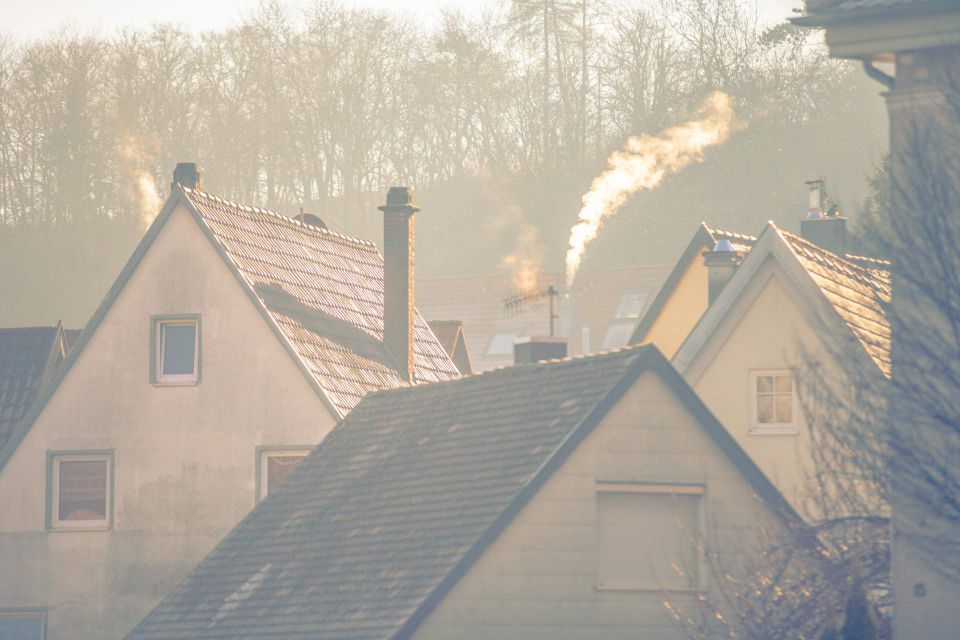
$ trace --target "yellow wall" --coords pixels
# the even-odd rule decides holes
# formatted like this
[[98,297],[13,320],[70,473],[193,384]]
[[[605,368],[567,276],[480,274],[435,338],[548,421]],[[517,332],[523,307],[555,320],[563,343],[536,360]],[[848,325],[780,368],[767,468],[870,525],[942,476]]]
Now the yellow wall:
[[[185,209],[175,211],[55,394],[0,474],[0,607],[47,607],[49,640],[121,638],[255,505],[255,448],[260,445],[301,445],[318,443],[333,426],[335,421]],[[113,449],[115,458],[114,523],[110,531],[49,531],[45,530],[46,452],[50,450],[86,450]],[[201,313],[202,379],[197,386],[159,387],[149,384],[150,315]]]
[[685,376],[703,401],[743,448],[789,500],[803,513],[807,505],[810,435],[801,411],[797,418],[798,431],[795,435],[750,433],[750,371],[760,369],[794,369],[797,381],[805,373],[809,359],[824,360],[826,351],[809,318],[796,303],[799,297],[783,272],[771,258],[758,272],[686,371]]
[[708,305],[708,272],[703,263],[702,253],[708,249],[704,244],[697,251],[655,321],[642,340],[641,344],[655,344],[667,358],[671,359],[699,320]]
[[[665,599],[689,612],[694,593],[665,594],[662,590],[602,590],[597,588],[596,511],[598,480],[624,482],[704,484],[704,536],[731,561],[751,545],[748,541],[761,523],[770,527],[769,513],[740,473],[655,373],[646,372],[546,483],[422,624],[414,636],[420,640],[527,639],[534,638],[664,640],[686,638],[664,606]],[[636,554],[657,552],[638,541]]]

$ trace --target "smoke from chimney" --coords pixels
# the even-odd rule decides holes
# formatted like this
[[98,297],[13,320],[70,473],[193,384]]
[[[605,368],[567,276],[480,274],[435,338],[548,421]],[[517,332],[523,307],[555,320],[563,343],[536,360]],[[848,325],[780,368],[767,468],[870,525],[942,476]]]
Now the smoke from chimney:
[[543,246],[539,243],[537,227],[528,223],[522,223],[518,232],[516,245],[513,251],[501,260],[500,266],[511,271],[514,287],[519,293],[527,293],[539,290],[540,273],[544,255]]
[[701,108],[698,118],[671,128],[656,136],[646,134],[630,137],[623,149],[613,152],[608,159],[608,168],[594,179],[589,190],[583,197],[577,223],[571,228],[566,259],[566,282],[569,290],[579,269],[587,244],[596,238],[604,220],[616,214],[624,202],[638,191],[655,189],[667,174],[678,172],[694,161],[702,161],[705,148],[726,141],[734,129],[735,122],[730,96],[721,92],[713,92],[707,99]]
[[133,136],[127,136],[121,141],[118,151],[118,156],[120,160],[120,172],[128,186],[127,190],[137,209],[137,214],[141,229],[145,231],[150,225],[158,213],[162,205],[162,200],[159,194],[154,177],[147,169],[152,160],[151,156],[145,149],[147,145]]

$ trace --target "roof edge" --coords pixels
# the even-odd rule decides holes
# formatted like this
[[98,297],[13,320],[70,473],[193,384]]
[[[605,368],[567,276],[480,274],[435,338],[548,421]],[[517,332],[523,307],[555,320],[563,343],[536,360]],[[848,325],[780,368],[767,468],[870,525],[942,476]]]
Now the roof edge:
[[824,11],[808,13],[804,15],[787,19],[794,25],[808,27],[825,28],[833,24],[857,21],[866,18],[875,18],[896,17],[912,14],[920,15],[946,9],[957,9],[957,4],[952,0],[936,0],[919,6],[915,4],[887,7],[876,7],[842,11]]
[[698,248],[707,241],[715,242],[715,238],[706,223],[701,222],[692,239],[662,286],[628,341],[628,344],[640,344],[650,330],[669,300],[683,276],[689,267],[692,259],[696,256]]
[[621,377],[599,401],[579,425],[575,427],[546,460],[494,521],[478,538],[435,588],[390,638],[394,640],[405,640],[411,637],[436,607],[552,476],[627,392],[645,371],[655,371],[743,475],[757,493],[789,527],[798,527],[804,531],[809,528],[795,510],[727,431],[654,344],[637,347],[638,357]]
[[4,446],[0,451],[0,472],[1,472],[48,403],[83,352],[87,344],[137,268],[146,253],[178,204],[185,199],[182,192],[174,188],[161,210],[140,242],[88,322],[64,362],[41,392],[27,414],[17,425]]

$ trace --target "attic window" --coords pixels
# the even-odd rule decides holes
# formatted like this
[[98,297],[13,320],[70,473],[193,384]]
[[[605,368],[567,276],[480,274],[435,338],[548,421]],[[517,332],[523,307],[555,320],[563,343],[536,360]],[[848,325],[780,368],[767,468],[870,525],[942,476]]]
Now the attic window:
[[76,453],[50,453],[50,474],[49,478],[50,496],[49,524],[52,529],[108,529],[111,523],[112,457],[111,452],[80,452]]
[[159,384],[186,385],[195,384],[199,381],[200,352],[199,333],[199,316],[155,319],[153,331],[154,341],[154,369],[153,382]]
[[295,467],[309,454],[310,447],[295,447],[297,448],[269,449],[263,449],[259,451],[258,470],[258,500],[261,500],[292,472]]
[[603,340],[602,349],[606,350],[621,348],[627,344],[635,328],[635,320],[613,320],[610,324]]
[[795,419],[797,412],[794,373],[788,369],[782,370],[755,370],[750,372],[751,398],[751,433],[796,433],[797,429]]
[[624,293],[621,297],[614,314],[615,319],[634,319],[639,318],[641,313],[644,309],[647,298],[647,293]]

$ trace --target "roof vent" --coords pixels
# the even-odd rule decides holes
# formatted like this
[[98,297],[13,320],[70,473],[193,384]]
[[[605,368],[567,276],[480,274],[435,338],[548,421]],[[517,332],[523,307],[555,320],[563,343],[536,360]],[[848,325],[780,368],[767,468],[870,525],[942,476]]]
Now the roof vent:
[[299,215],[295,216],[294,219],[306,225],[326,230],[329,228],[324,221],[318,216],[314,214],[304,212],[302,207]]

